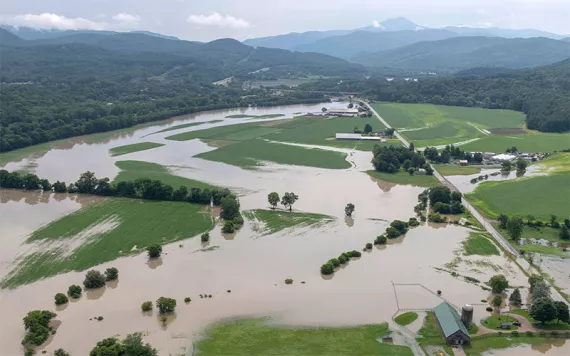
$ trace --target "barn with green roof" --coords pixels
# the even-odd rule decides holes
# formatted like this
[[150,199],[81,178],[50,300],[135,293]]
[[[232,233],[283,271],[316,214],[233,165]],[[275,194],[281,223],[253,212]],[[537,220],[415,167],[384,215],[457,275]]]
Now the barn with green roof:
[[448,345],[455,345],[470,344],[471,339],[467,329],[455,308],[446,302],[443,302],[434,309],[434,314]]

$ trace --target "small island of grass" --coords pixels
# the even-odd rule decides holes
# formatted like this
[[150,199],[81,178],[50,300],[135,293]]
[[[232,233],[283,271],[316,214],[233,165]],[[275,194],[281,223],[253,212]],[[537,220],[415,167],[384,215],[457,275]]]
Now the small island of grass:
[[404,326],[408,325],[415,321],[418,317],[418,314],[414,312],[407,312],[397,316],[394,320],[397,324]]
[[319,214],[283,211],[279,210],[264,210],[260,209],[256,210],[243,211],[243,214],[249,221],[259,221],[265,226],[259,229],[266,235],[276,233],[287,228],[298,227],[306,227],[330,222],[334,219],[331,216]]
[[419,174],[410,175],[408,172],[400,171],[393,173],[380,172],[372,170],[366,171],[366,172],[370,177],[387,182],[404,185],[409,185],[423,187],[431,187],[439,184],[438,180],[432,175],[417,175]]
[[165,145],[163,144],[151,142],[142,142],[138,143],[115,147],[110,149],[111,156],[118,156],[126,154],[140,151],[147,150],[163,146]]
[[229,115],[225,117],[228,118],[250,118],[255,119],[274,118],[286,116],[283,114],[273,114],[257,115],[239,114],[235,114],[233,115]]

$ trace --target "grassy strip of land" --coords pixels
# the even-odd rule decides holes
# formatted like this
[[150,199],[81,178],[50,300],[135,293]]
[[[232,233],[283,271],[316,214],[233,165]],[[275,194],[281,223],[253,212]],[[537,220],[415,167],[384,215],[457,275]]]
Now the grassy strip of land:
[[223,120],[210,120],[212,121],[200,122],[195,122],[177,125],[158,131],[152,134],[166,132],[170,131],[177,130],[189,127],[198,126],[204,124],[211,124],[216,123],[223,122]]
[[417,340],[424,351],[428,354],[425,347],[432,346],[437,346],[441,347],[446,351],[448,355],[454,355],[452,348],[447,344],[439,327],[437,321],[433,312],[428,312],[425,317],[423,322],[422,327],[418,332],[421,337],[417,339]]
[[154,243],[167,243],[198,235],[213,228],[214,223],[209,215],[203,212],[204,206],[182,202],[165,202],[118,198],[109,198],[100,203],[88,206],[53,222],[37,230],[26,241],[27,245],[33,243],[39,246],[35,251],[21,258],[13,270],[0,286],[10,288],[69,271],[81,271],[135,252],[139,252],[147,246]]
[[418,314],[414,312],[406,312],[395,317],[394,321],[398,324],[404,326],[408,325],[415,321],[418,317]]
[[248,140],[234,144],[221,147],[215,150],[196,155],[196,157],[238,166],[245,169],[255,169],[263,164],[264,161],[274,162],[280,164],[291,165],[308,166],[320,168],[337,169],[343,169],[350,168],[351,164],[346,161],[346,153],[330,151],[319,149],[313,149],[270,142],[259,139],[255,140]]
[[570,172],[558,173],[547,176],[538,176],[505,181],[484,182],[477,187],[474,192],[467,195],[470,202],[488,217],[495,218],[501,213],[509,215],[517,214],[523,216],[532,215],[539,219],[547,219],[553,214],[562,217],[570,216],[570,205],[567,200],[559,197],[570,197]]
[[[481,322],[481,325],[489,329],[493,330],[497,330],[501,323],[512,323],[517,321],[516,319],[510,316],[506,315],[492,315]],[[508,330],[517,330],[518,328],[517,326],[513,325],[511,325],[509,329],[502,329],[497,331]]]
[[465,253],[465,255],[484,255],[482,256],[491,255],[500,255],[498,249],[488,237],[487,238],[488,234],[470,232],[468,239],[463,242]]
[[191,188],[210,189],[219,188],[203,182],[171,174],[167,168],[161,165],[155,163],[140,161],[119,161],[114,164],[121,170],[114,180],[114,182],[125,181],[133,181],[140,178],[148,178],[154,180],[159,180],[164,183],[170,185],[175,189],[184,186]]
[[480,173],[481,169],[480,167],[461,166],[455,165],[435,165],[434,167],[438,172],[444,176],[466,175],[470,175]]
[[373,178],[384,181],[404,185],[410,185],[422,187],[431,187],[437,185],[439,185],[439,181],[432,175],[416,175],[418,174],[410,175],[408,172],[400,171],[396,173],[391,173],[379,172],[372,170],[366,171],[366,173]]
[[333,355],[337,356],[370,355],[412,355],[412,351],[407,347],[381,343],[376,340],[389,333],[387,324],[359,326],[350,328],[304,328],[276,327],[263,325],[264,319],[249,319],[218,323],[206,330],[205,338],[196,343],[197,355],[203,356],[216,355],[248,356],[252,355],[261,356],[277,355],[284,356],[299,356],[303,355],[322,356]]
[[142,142],[138,143],[115,147],[110,149],[111,156],[117,156],[135,152],[146,150],[158,147],[164,146],[164,144],[149,142]]
[[470,345],[462,346],[467,356],[478,356],[487,354],[489,351],[494,350],[505,349],[522,345],[536,345],[559,341],[563,341],[555,338],[547,338],[535,336],[530,337],[528,336],[506,336],[492,336],[490,337],[472,340]]
[[257,220],[263,223],[265,228],[264,231],[265,234],[272,234],[288,228],[297,227],[306,227],[318,224],[330,222],[334,219],[330,216],[321,214],[307,213],[293,212],[278,210],[265,210],[260,209],[256,210],[243,211],[243,215],[248,219],[253,221]]
[[249,123],[214,127],[202,130],[198,130],[181,133],[166,137],[167,140],[183,141],[200,138],[201,139],[214,139],[218,140],[241,141],[260,137],[274,133],[279,132],[280,128],[267,127],[261,126],[262,123],[255,122],[257,123]]
[[570,330],[570,323],[561,322],[555,321],[550,321],[543,324],[539,321],[533,319],[530,315],[528,309],[520,309],[512,311],[508,313],[520,315],[526,318],[536,329],[543,330]]
[[465,144],[459,148],[469,152],[492,152],[499,153],[503,152],[508,148],[514,146],[521,152],[535,152],[540,153],[557,151],[565,149],[570,149],[570,139],[568,133],[550,133],[530,132],[523,135],[493,135],[484,137],[476,141]]
[[229,115],[225,117],[228,118],[253,118],[258,119],[271,118],[275,118],[285,116],[284,114],[275,114],[255,115],[239,114],[235,114],[233,115]]
[[121,134],[133,132],[140,129],[153,126],[157,126],[161,124],[161,121],[153,121],[155,122],[150,122],[137,125],[130,127],[125,128],[96,134],[88,136],[89,141],[94,142],[104,141],[104,140]]

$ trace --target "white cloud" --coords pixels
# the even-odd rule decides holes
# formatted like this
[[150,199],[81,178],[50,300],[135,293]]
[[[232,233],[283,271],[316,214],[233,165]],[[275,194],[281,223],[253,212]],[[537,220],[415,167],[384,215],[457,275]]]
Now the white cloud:
[[16,15],[4,21],[13,26],[23,26],[35,28],[41,28],[67,30],[86,29],[93,30],[102,30],[106,28],[107,24],[103,22],[95,22],[81,17],[75,18],[69,18],[52,13],[43,13],[39,14],[32,14]]
[[112,17],[112,19],[121,22],[136,23],[140,21],[140,17],[138,15],[134,15],[126,13],[119,13]]
[[191,15],[187,18],[187,22],[190,23],[202,26],[215,26],[215,27],[239,29],[246,28],[250,27],[250,23],[243,19],[234,17],[230,15],[222,15],[216,12],[209,15],[199,14],[201,15]]
[[379,21],[375,20],[372,22],[372,26],[376,28],[383,28],[382,24]]

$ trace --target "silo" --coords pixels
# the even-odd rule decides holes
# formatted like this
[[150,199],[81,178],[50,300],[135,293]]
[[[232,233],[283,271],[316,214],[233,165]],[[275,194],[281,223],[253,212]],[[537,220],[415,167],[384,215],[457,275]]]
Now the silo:
[[469,329],[472,323],[473,317],[473,307],[467,304],[462,307],[461,319],[464,325]]

